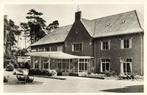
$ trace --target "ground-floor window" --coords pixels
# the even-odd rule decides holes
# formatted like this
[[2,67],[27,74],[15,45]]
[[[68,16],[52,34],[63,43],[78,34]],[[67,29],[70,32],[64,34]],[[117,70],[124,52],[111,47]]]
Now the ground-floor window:
[[35,69],[39,69],[39,61],[37,59],[33,58],[34,66]]
[[110,59],[108,58],[104,58],[102,59],[101,60],[101,72],[111,71],[110,70]]
[[48,63],[44,63],[44,69],[48,69]]
[[39,63],[35,63],[35,69],[39,69]]
[[87,63],[88,65],[89,61],[88,59],[79,59],[79,71],[84,71],[88,70],[87,67]]
[[131,58],[127,58],[123,63],[123,72],[126,73],[131,73],[132,71],[132,59]]

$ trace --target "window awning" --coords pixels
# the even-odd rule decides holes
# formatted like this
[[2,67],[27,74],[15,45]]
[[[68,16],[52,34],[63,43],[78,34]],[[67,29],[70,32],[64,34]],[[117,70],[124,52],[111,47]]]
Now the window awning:
[[26,54],[32,56],[44,57],[56,59],[79,59],[77,58],[86,59],[90,59],[94,57],[88,56],[78,56],[65,53],[61,52],[56,52],[58,51],[54,52],[31,52]]

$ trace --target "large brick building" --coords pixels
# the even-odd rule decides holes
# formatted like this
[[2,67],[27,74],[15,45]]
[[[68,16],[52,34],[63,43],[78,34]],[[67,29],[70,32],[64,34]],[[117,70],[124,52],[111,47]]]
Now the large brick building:
[[109,16],[91,20],[83,19],[81,16],[81,11],[75,13],[75,19],[74,24],[61,27],[58,28],[35,43],[31,45],[32,52],[30,54],[32,58],[32,62],[33,68],[40,69],[56,69],[57,71],[66,72],[95,72],[97,73],[109,71],[114,71],[119,74],[120,73],[136,73],[140,75],[143,75],[143,30],[141,27],[136,11],[134,10],[135,11],[131,11],[114,15]]

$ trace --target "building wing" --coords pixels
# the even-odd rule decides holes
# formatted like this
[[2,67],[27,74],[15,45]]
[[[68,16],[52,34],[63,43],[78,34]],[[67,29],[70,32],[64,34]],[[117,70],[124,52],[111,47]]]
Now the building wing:
[[68,25],[66,26],[60,27],[56,29],[52,32],[47,35],[33,44],[31,46],[43,45],[48,44],[57,43],[64,42],[64,41],[70,30],[72,26],[73,25]]

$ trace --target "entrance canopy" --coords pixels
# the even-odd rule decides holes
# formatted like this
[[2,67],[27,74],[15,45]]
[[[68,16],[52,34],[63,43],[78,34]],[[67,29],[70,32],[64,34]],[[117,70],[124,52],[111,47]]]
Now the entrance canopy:
[[51,52],[53,51],[49,52],[31,52],[26,54],[32,56],[44,57],[56,59],[79,59],[77,58],[84,59],[82,58],[86,59],[90,59],[94,57],[86,56],[78,56],[65,53],[56,51],[57,52]]

